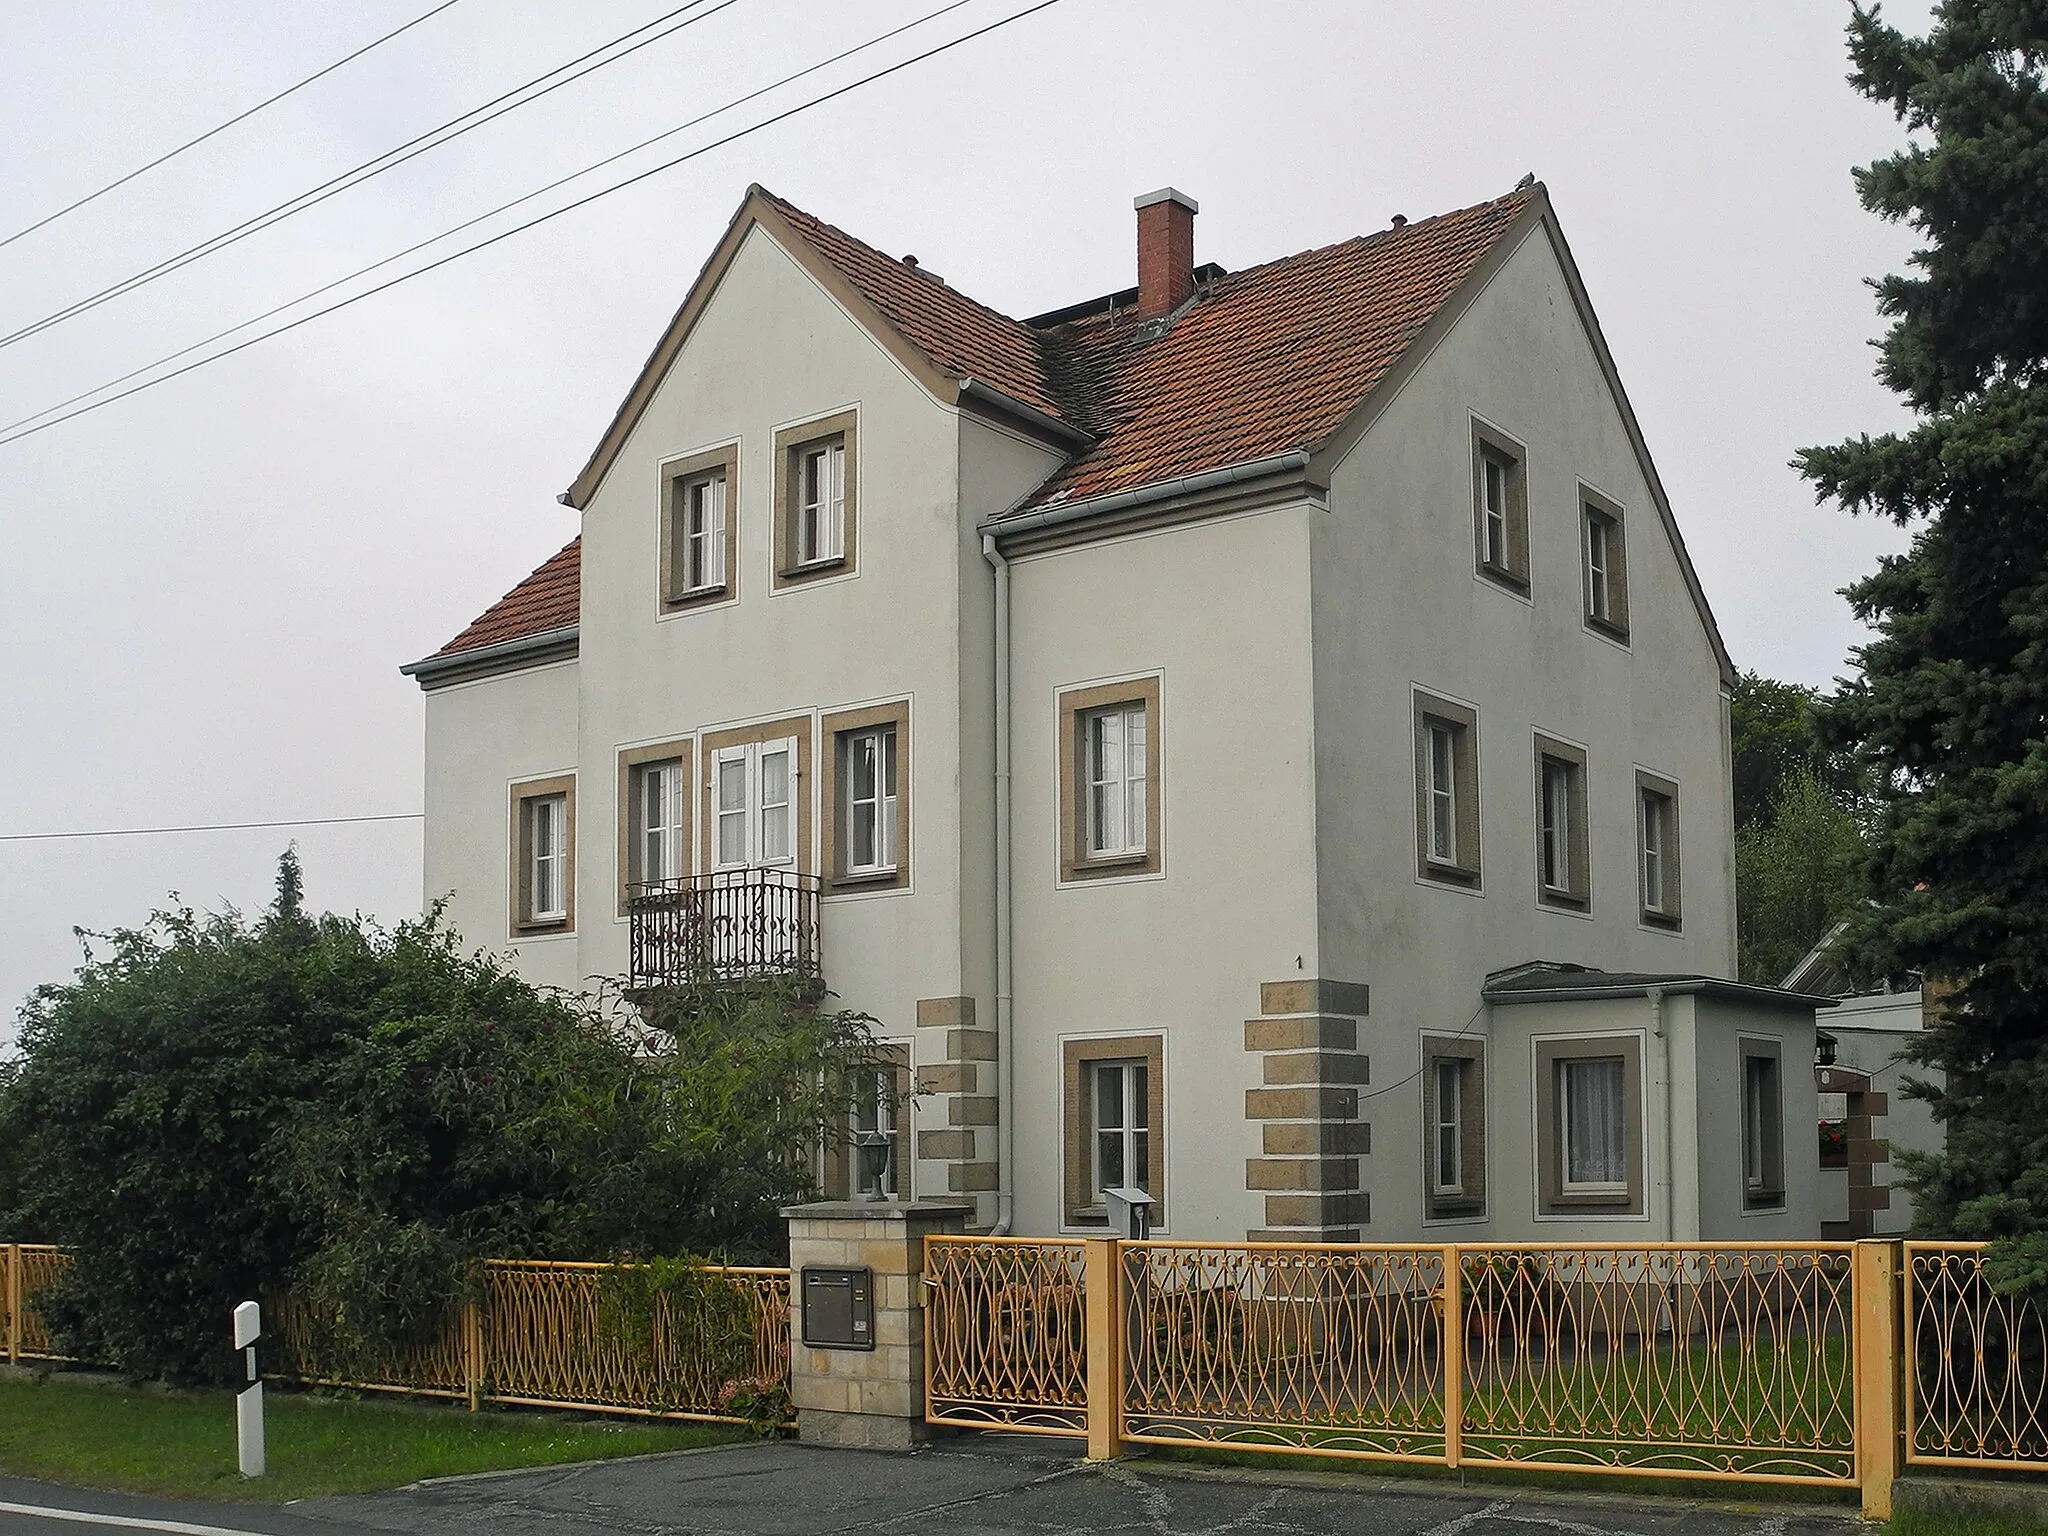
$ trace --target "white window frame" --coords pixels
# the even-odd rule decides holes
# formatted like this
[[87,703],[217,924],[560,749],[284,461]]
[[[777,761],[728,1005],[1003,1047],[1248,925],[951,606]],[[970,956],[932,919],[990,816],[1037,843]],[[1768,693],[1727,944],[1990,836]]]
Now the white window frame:
[[[1125,1183],[1119,1187],[1148,1188],[1154,1175],[1149,1117],[1149,1062],[1141,1058],[1118,1058],[1087,1061],[1085,1072],[1090,1143],[1090,1194],[1095,1203],[1106,1204],[1102,1197],[1106,1188],[1103,1150],[1105,1137],[1115,1137],[1120,1144]],[[1120,1125],[1104,1127],[1101,1116],[1103,1080],[1110,1071],[1119,1074],[1117,1091]],[[1137,1177],[1139,1145],[1144,1146],[1144,1178]]]
[[[895,1199],[897,1192],[896,1144],[898,1128],[896,1094],[896,1068],[888,1063],[863,1069],[865,1091],[856,1094],[849,1128],[856,1133],[880,1132],[888,1138],[885,1145],[888,1152],[880,1182],[884,1197]],[[861,1196],[858,1147],[849,1146],[849,1184],[854,1198]]]
[[1483,443],[1480,448],[1483,563],[1495,571],[1506,572],[1512,569],[1511,531],[1509,506],[1510,482],[1513,467],[1507,458],[1489,445]]
[[[1432,1091],[1435,1120],[1431,1193],[1441,1196],[1455,1196],[1464,1194],[1463,1141],[1465,1106],[1464,1082],[1466,1065],[1464,1058],[1441,1057],[1434,1059]],[[1446,1114],[1446,1086],[1449,1090],[1449,1110]]]
[[[798,828],[797,739],[792,736],[720,747],[712,751],[708,784],[711,799],[710,854],[714,872],[748,868],[794,867],[797,861],[796,837]],[[765,798],[768,776],[765,764],[780,755],[787,762],[783,782],[786,798],[771,804]],[[732,817],[739,817],[741,850],[737,859],[726,858],[726,830]],[[722,793],[730,775],[736,775],[740,794],[738,805],[727,807]],[[772,855],[770,832],[778,812],[782,827],[782,852]]]
[[795,452],[797,481],[794,531],[798,566],[825,564],[843,558],[845,529],[845,440],[834,439],[800,446]]
[[1428,749],[1428,809],[1426,822],[1429,845],[1427,855],[1431,862],[1455,866],[1462,862],[1459,844],[1459,812],[1457,782],[1458,729],[1447,723],[1426,716],[1425,725]]
[[683,845],[684,764],[678,757],[633,764],[629,774],[632,800],[630,833],[636,861],[635,872],[640,883],[649,884],[679,879],[685,872],[688,851]]
[[1668,915],[1668,821],[1672,803],[1667,795],[1643,786],[1639,791],[1641,826],[1641,866],[1642,900],[1645,911],[1658,916]]
[[[1082,712],[1078,723],[1082,736],[1083,777],[1082,792],[1085,797],[1085,856],[1090,859],[1142,856],[1147,850],[1148,821],[1147,786],[1147,755],[1152,749],[1145,702],[1138,701]],[[1107,762],[1105,727],[1114,722],[1116,762]],[[1117,827],[1105,825],[1104,804],[1116,805]],[[1131,746],[1135,724],[1137,747],[1134,755]]]
[[1579,767],[1568,760],[1544,755],[1541,760],[1539,807],[1539,875],[1544,890],[1549,894],[1567,897],[1575,896],[1572,862],[1573,827],[1572,820],[1573,778]]
[[[1625,1194],[1629,1192],[1627,1135],[1628,1057],[1611,1055],[1563,1056],[1556,1061],[1555,1101],[1558,1107],[1557,1152],[1559,1193],[1568,1196]],[[1571,1095],[1572,1069],[1593,1064],[1612,1065],[1616,1068],[1614,1079],[1617,1094],[1616,1114],[1622,1129],[1622,1178],[1617,1181],[1575,1181],[1571,1178],[1573,1117]]]
[[527,819],[528,865],[528,920],[535,923],[562,922],[568,917],[568,796],[559,793],[532,797],[523,802]]
[[1614,521],[1604,512],[1588,503],[1582,509],[1585,529],[1588,616],[1599,622],[1613,624],[1611,536]]
[[[842,738],[844,758],[841,766],[846,797],[846,872],[850,875],[892,874],[898,869],[898,734],[892,722],[846,732]],[[859,854],[864,818],[872,833],[872,857],[864,861]],[[869,793],[863,794],[862,769],[872,764]]]
[[727,561],[725,544],[727,533],[727,476],[722,468],[682,477],[678,489],[682,523],[683,593],[692,594],[723,588],[727,579]]

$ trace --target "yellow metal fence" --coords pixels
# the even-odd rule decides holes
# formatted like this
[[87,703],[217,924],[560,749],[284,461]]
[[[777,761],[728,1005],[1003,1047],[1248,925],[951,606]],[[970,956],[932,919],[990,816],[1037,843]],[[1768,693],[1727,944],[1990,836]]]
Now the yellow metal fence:
[[470,1402],[568,1408],[635,1415],[740,1422],[754,1418],[745,1403],[788,1389],[790,1351],[790,1274],[782,1268],[710,1267],[694,1273],[688,1285],[650,1295],[636,1308],[619,1289],[606,1295],[607,1264],[488,1259],[481,1267],[478,1299],[452,1311],[436,1339],[365,1369],[348,1371],[318,1357],[316,1319],[289,1303],[279,1309],[282,1374],[314,1383],[446,1397]]
[[1909,1464],[2048,1472],[2048,1318],[2031,1298],[1994,1293],[1985,1274],[1983,1244],[1917,1243],[1905,1244],[1904,1380],[1907,1460]]
[[59,1361],[67,1358],[56,1353],[52,1339],[34,1304],[36,1293],[56,1278],[71,1262],[68,1254],[51,1245],[0,1244],[0,1310],[7,1363],[16,1364],[22,1361]]
[[1089,1436],[1091,1455],[1113,1455],[1121,1442],[1190,1445],[1452,1466],[1513,1465],[1611,1473],[1862,1487],[1867,1511],[1886,1509],[1897,1456],[1898,1269],[1892,1244],[1325,1245],[1077,1242],[935,1238],[926,1247],[928,1418]]

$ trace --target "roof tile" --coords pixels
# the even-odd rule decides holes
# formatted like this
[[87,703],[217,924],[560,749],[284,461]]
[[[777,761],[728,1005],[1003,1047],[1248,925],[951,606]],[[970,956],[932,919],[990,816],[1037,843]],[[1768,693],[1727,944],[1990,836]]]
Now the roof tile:
[[440,650],[437,656],[446,656],[536,634],[578,623],[580,608],[580,535],[541,565]]

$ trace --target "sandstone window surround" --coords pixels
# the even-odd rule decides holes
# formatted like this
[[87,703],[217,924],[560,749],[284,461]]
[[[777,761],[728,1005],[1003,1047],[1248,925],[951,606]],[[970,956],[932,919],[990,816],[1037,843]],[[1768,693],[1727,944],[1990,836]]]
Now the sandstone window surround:
[[661,598],[664,613],[706,604],[731,600],[738,595],[739,488],[739,444],[734,442],[662,464]]
[[1601,1036],[1537,1037],[1531,1042],[1536,1111],[1538,1217],[1641,1217],[1645,1212],[1645,1144],[1641,1035],[1637,1033]]
[[1682,926],[1682,870],[1678,786],[1675,782],[1638,767],[1635,774],[1636,794],[1638,866],[1641,920],[1646,926],[1674,931]]
[[1163,748],[1160,677],[1156,676],[1062,691],[1057,697],[1057,744],[1059,759],[1059,865],[1061,882],[1161,873],[1163,869],[1161,788]]
[[911,705],[905,700],[829,713],[821,721],[827,779],[822,798],[827,887],[837,891],[880,891],[908,889],[911,875]]
[[1743,1201],[1744,1212],[1782,1210],[1786,1201],[1784,1162],[1784,1128],[1782,1082],[1782,1043],[1776,1039],[1744,1036],[1739,1039],[1740,1064]]
[[512,937],[573,932],[575,911],[575,776],[571,774],[514,783],[511,788],[511,895],[510,926]]
[[1153,1197],[1152,1219],[1156,1229],[1165,1226],[1165,1128],[1163,1036],[1152,1034],[1064,1040],[1062,1044],[1062,1135],[1065,1226],[1104,1227],[1109,1219],[1101,1190],[1123,1184],[1141,1188]]
[[774,440],[775,487],[774,589],[781,590],[826,577],[854,574],[858,567],[859,497],[858,410],[849,410],[777,431]]
[[692,868],[693,743],[688,737],[619,750],[618,762],[619,847],[618,854],[620,915],[624,914],[632,886],[681,878]]
[[1479,778],[1478,773],[1478,716],[1473,708],[1417,690],[1414,695],[1416,794],[1417,873],[1421,878],[1478,891],[1481,879]]
[[1423,1071],[1421,1075],[1425,1220],[1476,1220],[1486,1214],[1487,1160],[1485,1042],[1481,1036],[1422,1036]]
[[1582,484],[1579,488],[1582,583],[1585,622],[1591,630],[1626,644],[1629,633],[1629,593],[1623,511],[1619,504]]
[[1476,571],[1482,577],[1520,595],[1527,595],[1530,579],[1526,470],[1526,450],[1520,443],[1473,417],[1471,424],[1471,451]]
[[1534,768],[1537,898],[1542,905],[1585,913],[1592,901],[1587,783],[1588,763],[1585,748],[1538,732],[1534,742]]

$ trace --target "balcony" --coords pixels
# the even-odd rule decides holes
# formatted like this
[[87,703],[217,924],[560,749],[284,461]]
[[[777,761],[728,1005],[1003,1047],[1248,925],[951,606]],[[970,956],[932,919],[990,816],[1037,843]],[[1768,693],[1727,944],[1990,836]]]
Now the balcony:
[[777,869],[749,868],[638,884],[628,887],[629,983],[635,989],[760,977],[817,977],[819,973],[819,877]]

